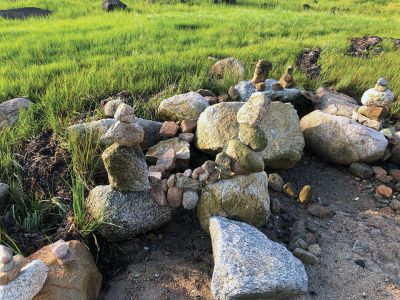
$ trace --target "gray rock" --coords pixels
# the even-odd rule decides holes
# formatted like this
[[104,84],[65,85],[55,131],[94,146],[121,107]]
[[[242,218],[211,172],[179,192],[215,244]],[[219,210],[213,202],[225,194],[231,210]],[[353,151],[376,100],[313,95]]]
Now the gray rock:
[[344,94],[339,93],[326,88],[320,87],[316,92],[316,99],[317,101],[314,106],[315,110],[320,110],[329,114],[351,118],[353,113],[359,106],[355,99]]
[[7,200],[9,196],[10,191],[10,187],[6,184],[2,183],[0,183],[0,208],[5,208],[3,207],[7,204]]
[[201,190],[202,188],[202,183],[197,179],[187,177],[182,174],[176,174],[176,182],[175,186],[178,188],[185,189],[197,190]]
[[310,252],[300,248],[297,248],[293,250],[293,255],[302,261],[303,263],[311,265],[317,264],[319,261],[318,257],[314,255],[314,254]]
[[172,97],[166,99],[161,102],[158,108],[158,114],[166,120],[171,121],[181,121],[189,119],[193,120],[197,120],[202,112],[206,109],[209,105],[206,99],[198,93],[194,92],[188,92],[190,93],[176,95]]
[[137,192],[125,192],[113,190],[110,186],[98,186],[91,190],[86,201],[86,205],[89,215],[101,222],[99,230],[102,235],[109,241],[119,241],[129,239],[139,234],[152,230],[161,226],[168,222],[172,217],[172,210],[167,206],[162,206],[158,204],[150,198],[149,190]]
[[385,85],[380,85],[381,79],[379,79],[375,87],[367,90],[363,94],[361,99],[361,103],[364,105],[371,106],[378,106],[389,107],[391,103],[395,100],[395,96],[387,87],[387,81],[382,83],[386,83]]
[[104,10],[108,12],[117,9],[126,9],[127,5],[122,2],[119,0],[103,0],[103,6]]
[[239,124],[244,124],[248,125],[252,127],[256,127],[260,125],[260,123],[265,117],[267,113],[271,103],[271,101],[264,93],[260,92],[255,92],[257,93],[253,93],[246,103],[238,110],[237,116],[237,120]]
[[47,278],[48,272],[47,268],[42,261],[38,260],[34,260],[22,268],[20,273],[16,279],[5,285],[0,285],[0,300],[9,300],[13,299],[24,300],[30,300],[34,298],[39,292],[42,288]]
[[243,63],[232,57],[228,58],[226,58],[218,61],[213,65],[209,71],[209,76],[213,78],[222,78],[226,76],[232,76],[238,79],[243,79],[245,75],[245,67]]
[[222,217],[213,217],[210,221],[210,230],[215,264],[212,279],[211,287],[214,297],[219,300],[238,299],[278,299],[293,296],[304,293],[308,290],[308,279],[303,264],[297,259],[282,245],[268,239],[262,232],[247,224],[226,219]]
[[23,98],[16,98],[0,103],[0,132],[4,127],[8,126],[12,126],[18,121],[20,112],[22,110],[26,110],[30,108],[31,102],[29,99]]
[[204,231],[208,232],[209,228],[209,218],[223,213],[229,218],[237,219],[251,224],[257,227],[260,227],[266,224],[270,215],[270,203],[268,191],[268,181],[266,172],[260,172],[247,175],[234,176],[228,179],[224,179],[212,184],[208,184],[202,191],[197,210],[197,214],[201,225]]
[[363,179],[367,179],[373,176],[374,173],[372,167],[367,164],[363,163],[351,163],[349,167],[350,172],[355,176]]
[[183,196],[182,205],[185,209],[190,210],[195,209],[197,206],[199,200],[199,196],[197,191],[193,190],[186,190],[183,192]]
[[284,186],[284,182],[282,178],[279,174],[275,173],[272,173],[268,175],[268,183],[269,187],[278,192],[282,192],[283,186]]
[[306,142],[307,146],[316,154],[331,162],[346,165],[355,162],[372,162],[378,160],[384,155],[388,142],[384,135],[374,130],[345,117],[340,116],[336,116],[326,113],[317,110],[303,117],[300,123]]

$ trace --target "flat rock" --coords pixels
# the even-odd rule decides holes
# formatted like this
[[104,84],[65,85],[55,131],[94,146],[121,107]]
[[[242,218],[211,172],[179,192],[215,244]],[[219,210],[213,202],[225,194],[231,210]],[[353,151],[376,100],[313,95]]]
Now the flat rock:
[[20,273],[17,278],[12,281],[6,285],[0,285],[0,300],[12,300],[16,299],[21,300],[32,300],[39,292],[42,288],[47,278],[48,272],[47,268],[43,262],[39,260],[34,260],[22,268]]
[[31,102],[29,99],[23,98],[16,98],[0,103],[0,131],[6,126],[12,126],[18,121],[20,112],[22,110],[26,110],[30,108]]
[[198,119],[200,115],[209,105],[206,99],[198,93],[194,92],[188,92],[190,93],[176,95],[172,97],[166,99],[161,102],[158,108],[158,114],[166,120],[171,121],[181,121],[189,119],[196,120]]
[[150,198],[150,191],[130,192],[125,192],[113,190],[110,186],[98,186],[91,190],[86,201],[86,206],[89,214],[96,219],[102,221],[99,231],[108,241],[119,241],[132,238],[139,234],[155,229],[167,223],[172,217],[172,210],[167,206],[162,206],[158,204]]
[[44,9],[33,7],[23,7],[21,8],[16,8],[4,10],[0,10],[0,17],[1,17],[9,19],[25,19],[31,17],[40,17],[47,16],[52,13],[52,11]]
[[210,222],[210,231],[215,265],[212,278],[211,288],[215,299],[274,299],[289,298],[308,291],[308,278],[302,263],[296,258],[281,244],[271,241],[261,232],[255,228],[245,223],[234,221],[221,217],[211,217]]
[[314,108],[330,114],[340,116],[344,116],[352,119],[352,114],[359,106],[356,100],[353,98],[344,94],[336,92],[326,88],[320,87],[316,92],[316,102]]
[[145,156],[147,160],[148,160],[150,164],[155,164],[168,150],[169,152],[172,148],[175,152],[175,168],[179,170],[186,170],[189,163],[190,155],[190,145],[188,141],[176,137],[163,141],[162,141],[155,145],[149,148]]
[[347,118],[340,116],[336,116],[317,110],[303,117],[300,123],[307,145],[313,152],[326,160],[332,162],[345,165],[355,162],[372,162],[378,160],[384,155],[388,142],[383,134]]
[[234,176],[228,179],[224,179],[212,184],[208,184],[202,191],[197,210],[197,214],[201,225],[204,231],[208,232],[209,228],[209,217],[223,214],[230,218],[237,219],[246,222],[255,226],[260,227],[266,224],[270,215],[270,203],[268,189],[268,180],[266,172],[260,172],[247,175]]

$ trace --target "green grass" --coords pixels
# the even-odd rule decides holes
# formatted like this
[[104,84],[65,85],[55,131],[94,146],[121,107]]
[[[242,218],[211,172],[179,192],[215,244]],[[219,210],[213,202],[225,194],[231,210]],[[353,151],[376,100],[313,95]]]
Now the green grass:
[[[213,63],[207,56],[219,58],[233,56],[247,64],[247,76],[251,78],[255,62],[262,57],[272,61],[274,66],[271,77],[279,78],[286,66],[294,63],[304,47],[320,47],[322,51],[321,59],[322,73],[318,79],[312,80],[296,71],[295,75],[299,86],[313,90],[322,85],[332,85],[359,98],[364,90],[373,86],[379,76],[384,76],[389,80],[393,91],[400,96],[400,50],[396,50],[390,38],[400,38],[400,2],[384,0],[369,1],[363,0],[320,0],[316,1],[296,0],[289,1],[269,0],[239,0],[236,6],[217,5],[205,0],[194,0],[183,4],[178,1],[160,1],[156,4],[150,4],[143,0],[124,0],[130,10],[106,13],[102,9],[100,0],[26,0],[12,1],[0,0],[0,9],[28,6],[34,6],[52,10],[54,14],[46,18],[32,18],[24,21],[0,19],[0,103],[10,98],[26,96],[36,103],[29,112],[23,114],[18,125],[0,132],[0,180],[18,185],[21,169],[15,159],[15,154],[21,150],[26,140],[44,129],[52,129],[71,152],[72,160],[72,176],[80,182],[73,187],[75,199],[83,199],[80,183],[87,189],[92,185],[91,178],[98,157],[91,155],[96,152],[91,144],[73,147],[64,136],[66,126],[71,125],[82,112],[99,108],[100,100],[123,89],[131,91],[134,95],[133,105],[140,116],[153,116],[152,105],[147,103],[151,96],[168,88],[166,95],[201,88],[211,88],[217,92],[227,91],[231,82],[210,82],[206,74]],[[367,58],[356,58],[345,55],[351,38],[365,35],[378,35],[385,38],[383,53]],[[301,9],[305,2],[314,8],[308,11]],[[333,6],[339,9],[335,15],[331,13]],[[83,212],[76,211],[84,222]],[[37,221],[31,216],[33,224]]]

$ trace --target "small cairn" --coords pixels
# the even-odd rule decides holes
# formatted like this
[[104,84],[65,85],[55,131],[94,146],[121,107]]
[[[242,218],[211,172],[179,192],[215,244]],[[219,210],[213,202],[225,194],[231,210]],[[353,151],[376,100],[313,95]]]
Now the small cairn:
[[262,59],[257,62],[257,63],[252,80],[256,87],[257,91],[264,91],[265,89],[265,81],[267,78],[268,74],[272,69],[272,63],[269,61]]
[[365,91],[361,99],[362,104],[357,110],[353,112],[352,118],[358,122],[368,127],[372,128],[376,130],[381,130],[383,126],[384,120],[388,112],[388,108],[390,104],[394,99],[394,95],[388,88],[388,81],[383,78],[379,78],[374,88],[369,89]]
[[295,88],[295,83],[293,73],[294,69],[293,66],[288,66],[285,72],[280,79],[279,82],[282,87],[286,89],[289,88]]
[[56,258],[58,263],[63,266],[68,265],[73,262],[77,260],[77,257],[75,251],[69,247],[68,242],[67,244],[64,240],[60,240],[55,243],[50,245],[50,248],[53,254]]

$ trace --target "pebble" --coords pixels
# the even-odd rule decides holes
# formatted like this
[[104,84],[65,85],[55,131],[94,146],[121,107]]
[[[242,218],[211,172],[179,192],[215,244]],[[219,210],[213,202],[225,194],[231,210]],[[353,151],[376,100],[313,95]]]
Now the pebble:
[[13,266],[13,251],[9,248],[5,246],[1,245],[0,246],[0,272],[5,272],[10,270]]
[[150,190],[150,198],[160,205],[163,206],[167,205],[167,199],[166,192],[162,186],[160,185],[159,185],[152,187]]
[[313,244],[308,247],[308,251],[318,257],[321,255],[321,249],[319,245],[317,244]]
[[375,175],[378,176],[383,176],[387,175],[387,171],[381,167],[377,166],[373,166],[372,168]]
[[308,232],[305,234],[305,238],[308,245],[318,244],[317,243],[317,239],[314,234],[313,234],[309,232]]
[[391,175],[393,179],[397,182],[399,182],[400,180],[400,170],[396,169],[390,169],[388,173],[389,173],[390,177]]
[[202,166],[203,170],[204,169],[210,174],[214,172],[216,167],[216,163],[215,162],[211,160],[207,160]]
[[367,179],[371,177],[374,173],[373,169],[367,164],[363,163],[353,163],[349,166],[349,170],[351,174],[355,176],[363,179]]
[[299,248],[295,248],[293,252],[293,255],[303,262],[303,263],[311,265],[317,264],[319,261],[318,257],[312,253],[303,249]]
[[190,169],[188,169],[184,171],[183,176],[188,178],[192,177],[192,170]]
[[275,198],[274,197],[271,201],[271,211],[274,213],[279,214],[281,210],[281,204],[279,200]]
[[194,169],[192,173],[192,178],[194,179],[198,179],[200,175],[201,175],[207,172],[204,168],[200,167],[199,167],[195,169]]
[[211,91],[206,89],[200,89],[196,91],[198,93],[204,97],[209,97],[207,96],[213,97],[217,96]]
[[299,201],[304,204],[311,202],[312,198],[312,193],[311,186],[309,185],[307,185],[303,187],[299,195]]
[[400,209],[400,201],[396,200],[392,200],[390,204],[390,206],[393,210],[397,210],[396,211]]
[[313,204],[307,208],[307,211],[312,215],[320,218],[324,218],[333,215],[333,210],[328,207],[322,206],[317,204]]
[[175,137],[179,129],[179,127],[175,122],[171,121],[165,121],[162,125],[159,132],[160,136],[168,138]]
[[284,185],[284,182],[282,178],[279,174],[275,173],[272,173],[268,175],[268,183],[269,187],[275,191],[279,192],[283,192],[282,191]]
[[173,174],[168,178],[167,182],[167,186],[170,188],[171,188],[175,187],[176,181],[176,176],[177,175]]
[[294,188],[290,182],[288,183],[287,183],[283,186],[283,190],[286,195],[292,198],[297,198],[297,194],[294,189]]
[[391,197],[393,192],[391,188],[385,185],[380,185],[376,188],[376,192],[377,194],[388,198]]

